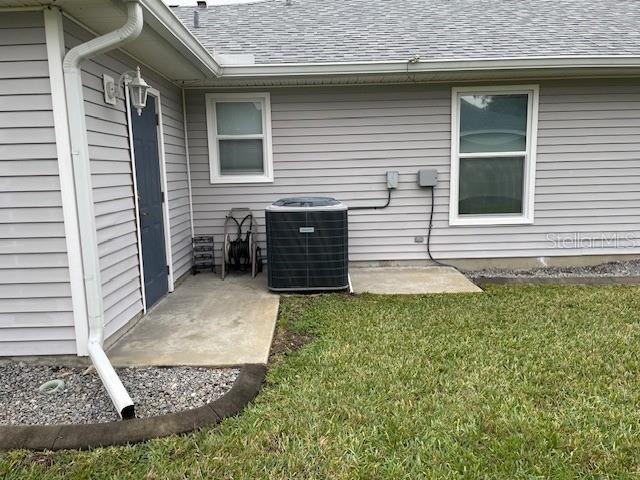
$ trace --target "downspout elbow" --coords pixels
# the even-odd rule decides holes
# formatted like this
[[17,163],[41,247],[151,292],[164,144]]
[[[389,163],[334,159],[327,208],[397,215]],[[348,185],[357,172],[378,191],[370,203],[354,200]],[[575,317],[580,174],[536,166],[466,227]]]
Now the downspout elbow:
[[63,68],[65,72],[72,71],[79,68],[80,63],[90,57],[95,56],[121,46],[136,39],[142,31],[144,23],[142,8],[138,0],[124,0],[127,5],[127,20],[125,24],[118,29],[76,46],[70,50],[65,56],[63,63]]

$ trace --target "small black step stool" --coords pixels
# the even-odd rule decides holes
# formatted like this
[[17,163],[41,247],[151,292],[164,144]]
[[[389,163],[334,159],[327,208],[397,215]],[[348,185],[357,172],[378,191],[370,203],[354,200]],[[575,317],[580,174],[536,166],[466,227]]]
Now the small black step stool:
[[193,275],[197,274],[199,271],[211,269],[212,272],[216,273],[214,246],[214,235],[199,235],[192,238],[193,261],[192,272]]

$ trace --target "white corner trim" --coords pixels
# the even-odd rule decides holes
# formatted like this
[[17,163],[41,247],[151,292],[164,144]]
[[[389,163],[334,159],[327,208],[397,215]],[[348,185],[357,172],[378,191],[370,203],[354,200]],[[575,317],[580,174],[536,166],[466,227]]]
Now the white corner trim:
[[63,69],[63,59],[65,51],[63,26],[61,12],[56,8],[49,8],[44,10],[44,22],[51,89],[52,108],[54,120],[60,188],[61,193],[68,263],[73,311],[76,348],[78,356],[87,356],[88,330],[87,310],[83,276],[80,239],[76,202],[73,167],[71,161],[71,153]]
[[185,148],[185,155],[187,171],[188,193],[189,199],[190,226],[192,239],[195,235],[193,209],[192,186],[191,180],[190,159],[188,136],[188,126],[186,108],[186,94],[184,88],[181,90],[183,114],[183,125]]
[[[534,224],[536,160],[539,96],[539,85],[534,85],[476,86],[452,87],[451,104],[451,156],[449,192],[449,226],[480,226],[530,224]],[[496,95],[512,93],[528,94],[526,152],[501,152],[499,156],[525,156],[523,195],[523,214],[469,215],[458,215],[460,159],[459,147],[460,119],[459,111],[460,105],[460,96],[465,93],[475,93],[485,95]],[[494,156],[495,154],[485,153],[469,155],[475,157]]]
[[[252,92],[250,93],[209,93],[205,94],[207,134],[210,174],[210,183],[215,184],[238,184],[261,183],[273,183],[274,179],[272,141],[270,92]],[[217,134],[216,103],[222,101],[231,101],[260,102],[262,106],[262,134],[253,136],[245,136],[245,138],[263,139],[263,175],[222,175],[220,171],[218,141],[221,136]]]

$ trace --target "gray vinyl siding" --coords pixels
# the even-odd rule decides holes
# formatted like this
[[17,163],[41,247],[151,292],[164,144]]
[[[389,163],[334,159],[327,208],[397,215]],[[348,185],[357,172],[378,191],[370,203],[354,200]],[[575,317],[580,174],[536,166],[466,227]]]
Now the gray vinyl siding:
[[[121,52],[114,52],[88,61],[82,64],[86,116],[92,177],[105,316],[105,333],[108,338],[143,310],[133,190],[133,174],[130,154],[125,104],[120,98],[114,107],[104,102],[102,78],[104,73],[116,79],[124,72],[135,68],[136,63]],[[190,220],[188,202],[187,170],[183,126],[181,91],[165,79],[142,67],[142,74],[149,84],[160,92],[166,164],[173,267],[176,279],[190,268],[191,261]],[[69,20],[65,19],[65,40],[68,48],[90,39],[91,35]]]
[[184,123],[182,104],[182,90],[168,86],[161,90],[162,97],[163,127],[169,209],[171,236],[171,244],[174,279],[177,280],[190,271],[192,263],[191,220],[189,202],[189,190],[185,142]]
[[0,356],[32,354],[75,354],[75,336],[61,195],[60,190],[43,15],[35,12],[3,13],[0,17]]
[[233,206],[251,207],[259,218],[264,240],[263,209],[277,198],[295,195],[330,195],[346,202],[349,206],[384,205],[386,198],[385,170],[400,170],[400,187],[394,191],[390,207],[383,210],[355,211],[350,214],[350,257],[351,261],[426,260],[425,245],[414,243],[414,237],[426,235],[430,200],[428,190],[416,186],[416,171],[422,167],[436,167],[439,173],[432,244],[433,255],[441,259],[550,256],[592,254],[638,254],[640,249],[593,244],[574,249],[554,248],[553,235],[590,237],[603,235],[638,236],[640,215],[640,84],[628,80],[541,82],[534,224],[505,226],[448,226],[451,125],[451,85],[272,89],[271,100],[275,183],[267,184],[210,185],[204,91],[190,90],[187,97],[188,127],[196,234],[214,232],[220,245],[224,214]]

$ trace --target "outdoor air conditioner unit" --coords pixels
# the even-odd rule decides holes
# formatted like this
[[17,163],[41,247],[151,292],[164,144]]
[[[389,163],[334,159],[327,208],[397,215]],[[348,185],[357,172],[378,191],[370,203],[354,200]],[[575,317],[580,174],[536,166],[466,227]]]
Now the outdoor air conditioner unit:
[[269,289],[275,291],[306,291],[341,290],[349,288],[348,267],[348,214],[346,205],[332,198],[320,197],[298,197],[278,200],[266,209],[268,280]]

